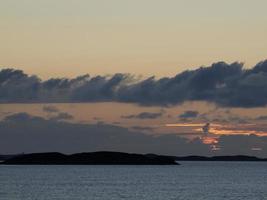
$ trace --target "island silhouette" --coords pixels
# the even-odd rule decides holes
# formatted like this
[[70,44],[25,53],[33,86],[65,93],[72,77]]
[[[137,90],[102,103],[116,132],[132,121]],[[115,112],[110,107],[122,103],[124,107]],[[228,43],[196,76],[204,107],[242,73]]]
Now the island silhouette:
[[174,158],[169,156],[163,156],[152,154],[137,154],[117,152],[109,152],[103,151],[101,152],[77,153],[75,154],[67,155],[57,152],[41,153],[23,154],[14,156],[3,161],[1,164],[14,165],[178,165]]
[[142,154],[128,153],[118,152],[100,151],[98,152],[89,152],[77,153],[68,155],[57,152],[37,153],[24,154],[14,155],[0,155],[0,164],[5,165],[179,165],[178,161],[258,161],[263,162],[267,161],[267,158],[260,158],[252,156],[241,155],[227,156],[215,156],[211,157],[199,156],[168,156],[152,154]]

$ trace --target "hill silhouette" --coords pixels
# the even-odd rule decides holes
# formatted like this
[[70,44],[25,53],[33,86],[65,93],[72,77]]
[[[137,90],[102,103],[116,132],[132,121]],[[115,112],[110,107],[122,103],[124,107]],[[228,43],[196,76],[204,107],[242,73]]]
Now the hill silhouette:
[[212,157],[198,156],[189,156],[179,157],[175,157],[173,158],[177,161],[267,161],[267,159],[255,157],[253,156],[237,155],[233,155],[235,156],[216,156]]
[[102,151],[98,152],[89,152],[79,153],[68,155],[56,152],[42,153],[21,154],[17,155],[0,155],[0,161],[2,161],[0,164],[19,165],[38,165],[36,164],[45,165],[178,165],[177,161],[250,161],[263,162],[267,161],[267,158],[260,158],[252,156],[241,155],[227,156],[216,156],[212,157],[198,156],[165,156],[153,154],[134,154],[119,152],[115,152]]
[[2,164],[15,165],[178,165],[173,157],[166,156],[162,156],[151,154],[144,155],[140,154],[133,154],[117,152],[98,152],[84,153],[80,153],[69,155],[67,155],[55,152],[50,153],[39,153],[27,154],[19,155],[9,159],[5,160]]

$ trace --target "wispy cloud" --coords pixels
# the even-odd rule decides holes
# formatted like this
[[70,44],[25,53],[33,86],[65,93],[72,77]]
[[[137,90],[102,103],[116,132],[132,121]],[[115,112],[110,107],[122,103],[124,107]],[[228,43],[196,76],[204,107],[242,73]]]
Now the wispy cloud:
[[63,120],[69,120],[73,119],[73,116],[66,112],[60,112],[55,116],[51,117],[50,120],[60,120],[58,121]]
[[49,113],[55,113],[59,112],[58,108],[54,106],[50,105],[45,105],[47,106],[43,106],[43,111]]
[[180,119],[184,120],[193,119],[198,117],[199,113],[200,112],[192,110],[188,110],[178,116]]
[[[267,136],[267,125],[265,124],[256,124],[252,123],[238,124],[226,124],[210,123],[209,126],[209,134],[218,135],[218,136],[223,135],[249,135],[254,134],[260,136]],[[206,123],[176,123],[174,124],[167,124],[164,126],[169,127],[175,127],[179,128],[180,127],[184,127],[188,128],[188,132],[192,132],[193,133],[195,132],[200,134],[200,136],[203,132],[203,128],[208,124]]]
[[121,118],[130,119],[153,119],[160,118],[163,114],[163,112],[142,112],[138,114],[126,115],[121,116]]

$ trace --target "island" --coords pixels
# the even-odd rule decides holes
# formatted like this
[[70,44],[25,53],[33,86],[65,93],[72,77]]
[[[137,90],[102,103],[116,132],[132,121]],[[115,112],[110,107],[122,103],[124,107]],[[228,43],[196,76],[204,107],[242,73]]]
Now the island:
[[175,159],[169,156],[164,156],[152,154],[137,154],[117,152],[107,152],[104,151],[100,152],[79,153],[68,155],[56,152],[44,153],[38,153],[24,154],[18,155],[3,161],[1,164],[4,165],[179,165],[175,160]]
[[241,155],[221,156],[206,157],[204,156],[168,156],[152,154],[144,154],[126,153],[120,152],[100,151],[98,152],[88,152],[72,154],[69,155],[56,152],[40,153],[36,153],[13,155],[0,155],[0,164],[5,165],[179,165],[179,161],[240,161],[238,162],[245,161],[262,162],[266,162],[267,160],[266,158],[260,158],[252,156]]
[[177,161],[237,161],[241,162],[244,161],[249,162],[247,161],[260,162],[266,162],[267,160],[266,158],[260,158],[252,156],[240,155],[232,155],[230,156],[215,156],[211,157],[199,156],[188,156],[180,157],[174,156],[173,158]]

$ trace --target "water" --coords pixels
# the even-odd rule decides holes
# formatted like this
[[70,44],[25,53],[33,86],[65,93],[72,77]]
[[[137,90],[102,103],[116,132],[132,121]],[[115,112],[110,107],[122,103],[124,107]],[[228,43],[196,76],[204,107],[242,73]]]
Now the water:
[[267,199],[267,163],[251,162],[181,162],[182,166],[0,166],[0,200],[79,200],[119,200],[123,199],[132,200],[166,200],[170,199],[175,200],[209,200],[219,200],[223,199],[232,200],[246,199],[253,200],[262,200]]

